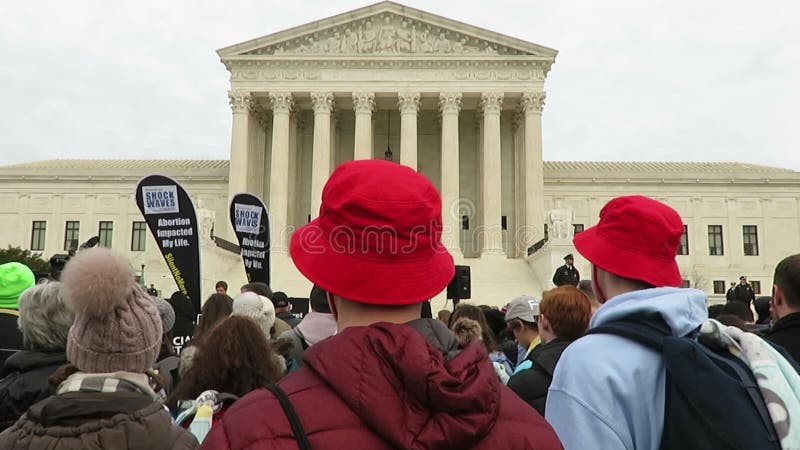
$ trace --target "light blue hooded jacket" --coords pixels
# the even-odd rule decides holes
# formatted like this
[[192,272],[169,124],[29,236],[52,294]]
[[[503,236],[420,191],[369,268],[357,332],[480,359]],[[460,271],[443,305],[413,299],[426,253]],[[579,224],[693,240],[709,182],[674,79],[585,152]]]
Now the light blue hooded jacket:
[[[566,450],[600,449],[605,450],[659,450],[664,418],[666,370],[660,355],[644,346],[618,336],[603,334],[584,336],[571,344],[562,355],[556,368],[548,394],[545,417],[556,431]],[[592,328],[633,314],[657,312],[663,317],[675,336],[683,336],[695,329],[707,318],[706,293],[695,289],[655,288],[627,293],[610,299],[597,311],[590,324]]]

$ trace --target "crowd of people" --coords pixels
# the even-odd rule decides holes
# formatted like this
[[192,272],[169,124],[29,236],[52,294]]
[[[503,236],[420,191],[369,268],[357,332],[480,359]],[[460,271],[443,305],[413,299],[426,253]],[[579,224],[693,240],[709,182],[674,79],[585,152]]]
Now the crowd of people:
[[[788,256],[775,267],[773,295],[764,302],[750,297],[744,277],[724,305],[710,306],[704,292],[682,287],[676,257],[684,224],[669,205],[641,196],[616,197],[601,210],[599,223],[574,237],[575,249],[591,263],[591,280],[581,280],[570,254],[554,276],[552,290],[508,300],[503,308],[465,303],[427,318],[421,305],[442,291],[454,276],[454,260],[441,243],[441,200],[435,187],[424,176],[402,165],[376,160],[347,162],[337,168],[323,190],[321,216],[293,234],[289,252],[296,266],[314,285],[309,295],[310,312],[299,318],[292,311],[288,296],[263,283],[247,283],[234,296],[222,280],[197,312],[179,291],[166,300],[136,283],[130,262],[109,248],[92,248],[76,253],[56,280],[37,283],[28,267],[18,263],[0,264],[0,349],[3,358],[0,391],[0,449],[308,449],[673,449],[800,449],[800,255]],[[370,228],[392,228],[394,243],[361,242],[344,252],[328,238],[345,226],[357,238]]]

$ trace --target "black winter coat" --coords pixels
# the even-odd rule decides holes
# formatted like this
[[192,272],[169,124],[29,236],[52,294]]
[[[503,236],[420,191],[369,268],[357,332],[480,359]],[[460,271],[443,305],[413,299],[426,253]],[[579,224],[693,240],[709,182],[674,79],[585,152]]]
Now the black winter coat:
[[7,359],[0,373],[1,378],[0,383],[0,430],[8,428],[22,416],[30,406],[53,394],[54,388],[47,382],[50,375],[67,362],[66,353],[43,353],[23,350],[15,353]]
[[786,315],[776,322],[775,322],[770,333],[765,336],[766,339],[784,348],[788,354],[792,356],[796,362],[800,363],[800,311]]
[[507,385],[511,389],[520,397],[544,416],[548,390],[553,378],[553,374],[557,363],[562,353],[572,341],[556,338],[548,343],[538,346],[532,350],[526,359],[531,361],[534,365],[529,369],[523,370],[512,376]]
[[6,359],[19,350],[23,349],[22,343],[23,339],[22,334],[17,325],[18,317],[18,312],[15,310],[6,310],[0,310],[0,366],[4,363]]
[[557,286],[569,285],[576,286],[580,283],[580,276],[578,271],[573,264],[571,268],[566,265],[564,265],[556,269],[552,281]]

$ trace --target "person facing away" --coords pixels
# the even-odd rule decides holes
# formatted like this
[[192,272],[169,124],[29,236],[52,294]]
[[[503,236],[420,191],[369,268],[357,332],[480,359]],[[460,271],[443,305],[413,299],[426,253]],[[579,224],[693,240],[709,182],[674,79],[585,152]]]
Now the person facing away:
[[[664,425],[666,369],[661,355],[633,341],[612,334],[591,334],[574,341],[561,355],[548,393],[545,416],[556,430],[566,449],[619,449],[654,450],[659,448]],[[644,196],[626,196],[613,199],[601,210],[599,223],[574,237],[575,248],[592,264],[594,290],[602,306],[591,320],[590,329],[613,321],[645,314],[657,314],[668,326],[673,336],[684,336],[701,325],[707,317],[706,296],[701,290],[679,289],[682,279],[676,260],[683,225],[679,214],[666,204]]]
[[190,300],[180,291],[175,291],[168,301],[172,307],[175,314],[175,322],[172,329],[173,341],[173,345],[176,353],[180,354],[184,346],[188,344],[194,334],[195,328],[196,313]]
[[[273,303],[273,308],[275,307],[275,303],[272,299],[273,292],[269,286],[263,282],[252,282],[244,285],[240,288],[241,293],[252,292],[271,300]],[[273,324],[273,327],[270,332],[271,338],[275,338],[286,331],[292,328],[288,323],[281,319],[276,317]]]
[[327,294],[320,286],[314,285],[309,296],[310,311],[296,327],[281,334],[277,340],[287,339],[292,343],[291,352],[287,361],[287,370],[295,370],[302,365],[302,356],[306,349],[335,334],[337,330],[336,320],[331,313],[327,298]]
[[[283,369],[272,356],[273,351],[261,328],[252,320],[246,317],[232,316],[221,321],[201,344],[201,348],[191,368],[181,380],[173,393],[167,401],[167,405],[176,413],[180,412],[180,401],[193,400],[208,389],[241,397],[253,390],[278,381],[283,374]],[[226,409],[225,405],[221,405],[215,412],[214,417],[215,422],[223,416]],[[254,357],[254,355],[264,355],[264,357]]]
[[181,378],[187,373],[197,355],[199,345],[202,341],[219,322],[231,315],[232,309],[233,299],[225,294],[214,293],[202,304],[200,318],[194,334],[192,338],[189,342],[182,350],[180,356],[179,374]]
[[67,337],[75,315],[66,307],[60,294],[60,282],[50,281],[30,288],[23,292],[19,299],[19,320],[18,324],[23,336],[23,349],[11,355],[5,362],[0,373],[0,431],[10,427],[32,405],[55,393],[48,379],[59,367],[67,363],[66,351]]
[[508,387],[544,416],[548,390],[557,364],[562,354],[569,345],[584,334],[587,329],[591,315],[590,301],[583,292],[572,286],[562,286],[557,288],[544,292],[540,304],[539,328],[542,344],[534,349],[527,358],[532,364],[530,368],[519,372],[512,376],[508,383]]
[[80,252],[68,262],[61,276],[61,291],[65,303],[76,317],[67,337],[66,352],[70,365],[62,367],[50,378],[57,383],[56,394],[35,404],[11,427],[0,434],[0,448],[12,450],[47,449],[51,450],[97,448],[140,450],[192,449],[198,445],[196,439],[187,431],[173,425],[159,394],[160,388],[150,369],[158,357],[162,339],[162,325],[157,307],[146,292],[134,279],[134,273],[128,260],[120,254],[104,247],[94,247]]
[[301,319],[292,314],[291,309],[291,304],[286,293],[279,291],[275,291],[272,296],[271,299],[275,308],[276,313],[276,317],[287,323],[291,328],[295,328],[300,323]]
[[800,253],[785,258],[775,268],[773,280],[773,295],[771,309],[774,323],[772,329],[765,337],[769,341],[781,346],[793,357],[795,361],[800,362]]
[[[551,427],[533,410],[498,381],[483,345],[475,341],[460,351],[454,336],[436,319],[420,319],[421,303],[443,291],[454,275],[454,260],[441,243],[441,201],[435,186],[421,174],[406,166],[381,160],[363,160],[344,163],[336,169],[324,187],[319,217],[293,234],[290,249],[291,257],[302,274],[327,291],[330,307],[338,325],[338,333],[308,348],[303,356],[304,366],[279,382],[295,410],[314,450],[357,448],[370,449],[557,449],[561,447]],[[273,393],[258,389],[234,404],[226,414],[221,425],[213,428],[202,446],[208,449],[233,449],[256,448],[290,449],[299,448],[287,419],[276,415],[282,408]],[[343,229],[352,246],[340,247]],[[388,229],[392,233],[365,233],[373,229]]]
[[461,303],[454,310],[450,318],[449,327],[455,335],[460,345],[464,347],[469,343],[476,340],[482,343],[487,351],[499,380],[505,385],[513,371],[512,365],[497,345],[497,339],[489,326],[484,313],[480,307],[471,304]]
[[19,315],[18,308],[20,295],[35,284],[35,277],[32,271],[22,263],[10,262],[0,265],[0,364],[17,351],[23,349],[23,337],[17,325]]
[[578,271],[574,266],[574,258],[572,254],[569,254],[564,257],[565,264],[562,266],[556,269],[552,280],[554,285],[558,287],[559,286],[566,285],[577,286],[580,281],[580,275]]

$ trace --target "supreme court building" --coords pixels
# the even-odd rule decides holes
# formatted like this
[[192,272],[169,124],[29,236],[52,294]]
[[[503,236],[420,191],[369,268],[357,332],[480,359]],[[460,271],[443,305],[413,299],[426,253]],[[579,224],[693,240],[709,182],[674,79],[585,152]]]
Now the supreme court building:
[[[230,161],[55,160],[0,167],[0,234],[7,242],[49,255],[100,233],[103,244],[124,250],[150,281],[167,294],[176,289],[132,199],[135,185],[142,176],[158,172],[178,179],[192,196],[200,217],[203,293],[211,294],[215,280],[226,279],[234,290],[245,281],[241,259],[225,241],[235,241],[228,219],[228,201],[236,192],[254,192],[267,203],[271,215],[273,288],[297,297],[307,296],[310,286],[289,260],[287,249],[291,232],[318,215],[322,188],[336,165],[354,159],[382,158],[409,166],[427,176],[442,193],[444,242],[460,264],[471,266],[473,302],[500,305],[521,294],[541,295],[564,255],[573,252],[572,235],[597,222],[599,211],[608,200],[619,195],[644,194],[669,203],[682,215],[686,228],[678,259],[686,283],[720,299],[728,283],[745,274],[768,294],[774,267],[781,258],[800,251],[800,174],[791,170],[742,163],[542,162],[542,115],[545,111],[545,80],[557,56],[555,50],[390,2],[383,2],[220,49],[218,54],[229,72],[232,122]],[[576,254],[576,265],[585,279],[591,276],[588,263]],[[442,294],[433,307],[444,305]]]

